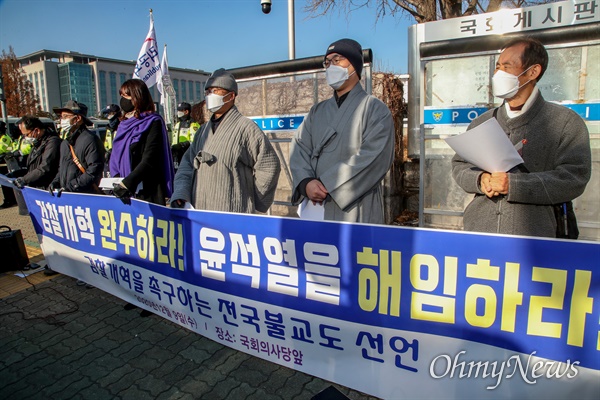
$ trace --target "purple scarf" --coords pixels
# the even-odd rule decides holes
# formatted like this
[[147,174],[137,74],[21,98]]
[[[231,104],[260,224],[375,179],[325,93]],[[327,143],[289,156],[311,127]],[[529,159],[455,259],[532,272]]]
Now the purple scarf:
[[109,164],[111,176],[127,177],[131,172],[130,146],[134,143],[139,142],[142,134],[148,131],[152,123],[157,120],[161,121],[164,145],[163,150],[163,164],[162,168],[166,181],[167,197],[171,196],[173,189],[174,172],[172,158],[170,148],[168,145],[168,137],[164,121],[160,115],[153,113],[141,113],[139,119],[134,117],[122,121],[119,125],[113,142],[113,146]]

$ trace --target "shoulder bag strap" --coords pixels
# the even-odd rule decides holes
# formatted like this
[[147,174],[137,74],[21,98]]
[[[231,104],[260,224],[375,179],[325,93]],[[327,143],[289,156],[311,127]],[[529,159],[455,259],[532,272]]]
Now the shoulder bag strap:
[[[73,147],[70,143],[69,145],[70,149],[73,159],[74,162],[83,175],[86,171],[76,155]],[[95,182],[92,182],[92,187],[96,193],[100,194],[104,194],[104,193]]]
[[74,150],[73,146],[70,144],[69,145],[72,156],[74,162],[81,172],[84,173],[86,172],[84,167],[82,165],[75,153]]

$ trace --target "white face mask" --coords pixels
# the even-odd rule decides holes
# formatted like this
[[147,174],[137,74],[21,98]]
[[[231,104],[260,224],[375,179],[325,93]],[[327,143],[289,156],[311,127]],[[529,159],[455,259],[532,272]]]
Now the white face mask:
[[178,111],[177,113],[177,117],[180,118],[181,118],[186,114],[182,111]]
[[499,98],[506,99],[510,99],[515,96],[519,89],[527,84],[532,81],[530,80],[519,86],[518,76],[519,77],[529,70],[533,66],[531,66],[517,76],[514,75],[501,70],[499,70],[493,75],[492,80],[492,88],[494,96]]
[[69,132],[73,125],[71,123],[71,118],[66,118],[68,119],[61,119],[60,122],[60,126],[61,132],[65,133]]
[[337,90],[339,88],[348,80],[350,76],[357,71],[353,71],[349,76],[348,72],[348,68],[344,68],[336,65],[330,65],[326,70],[326,81],[332,88]]
[[25,136],[24,138],[23,136],[23,143],[25,144],[34,145],[37,139],[33,137],[29,136]]
[[212,93],[210,93],[205,97],[207,109],[211,112],[215,112],[219,110],[223,105],[233,100],[233,99],[226,101],[224,101],[224,97],[228,95],[229,95],[229,93],[224,96],[222,96]]

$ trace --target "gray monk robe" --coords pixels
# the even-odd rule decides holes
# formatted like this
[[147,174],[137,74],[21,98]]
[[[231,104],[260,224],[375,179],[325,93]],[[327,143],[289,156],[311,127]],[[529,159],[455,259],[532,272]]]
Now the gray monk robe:
[[234,105],[224,116],[214,133],[212,120],[202,126],[195,135],[192,145],[184,154],[175,177],[174,190],[171,200],[181,199],[191,203],[196,209],[242,213],[267,212],[273,201],[280,171],[280,162],[273,148],[265,135],[253,121],[243,116]]
[[334,97],[313,106],[292,141],[290,161],[293,183],[292,203],[297,204],[304,200],[298,185],[307,178],[317,178],[322,182],[329,194],[325,202],[325,220],[373,223],[384,223],[382,187],[381,183],[393,160],[394,154],[394,126],[390,111],[384,103],[372,96],[367,95],[359,83],[349,93],[339,109]]

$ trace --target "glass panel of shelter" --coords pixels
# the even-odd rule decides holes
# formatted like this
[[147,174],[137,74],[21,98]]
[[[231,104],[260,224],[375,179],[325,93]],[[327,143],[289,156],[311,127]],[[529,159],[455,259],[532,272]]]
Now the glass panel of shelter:
[[[456,56],[424,60],[425,76],[425,108],[451,112],[463,109],[482,107],[497,107],[501,103],[491,95],[491,82],[498,53],[470,57]],[[451,160],[454,154],[453,150],[447,146],[442,137],[459,134],[465,131],[472,116],[478,114],[472,114],[467,121],[463,119],[456,123],[424,125],[425,155],[425,176],[421,177],[424,194],[424,226],[448,229],[462,229],[462,211],[472,198],[456,185],[451,175]],[[550,63],[539,85],[540,91],[546,100],[569,105],[575,103],[599,102],[600,96],[600,84],[596,78],[600,73],[600,46],[562,46],[548,47]],[[600,202],[600,121],[586,121],[589,130],[592,150],[592,177],[584,193],[574,201],[582,239],[600,240],[600,214],[598,209]]]

